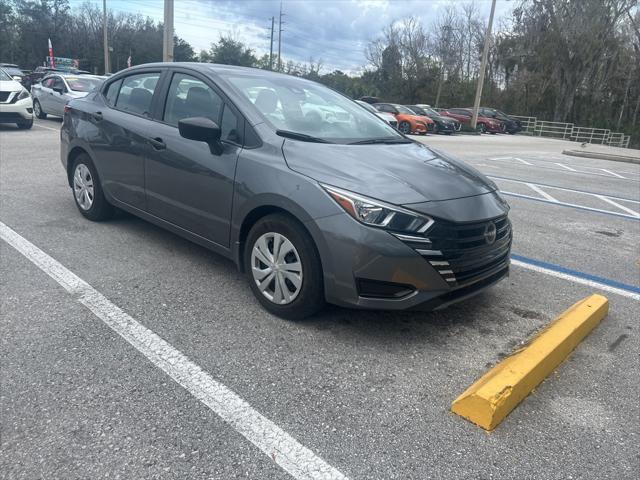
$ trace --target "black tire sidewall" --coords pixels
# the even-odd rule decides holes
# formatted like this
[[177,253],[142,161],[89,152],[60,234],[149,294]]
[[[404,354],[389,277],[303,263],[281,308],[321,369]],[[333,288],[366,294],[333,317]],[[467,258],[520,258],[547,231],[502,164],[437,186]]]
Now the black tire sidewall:
[[[45,119],[47,115],[42,109],[42,107],[39,101],[35,99],[34,104],[34,111],[38,112],[40,113],[36,113],[37,118],[41,119]],[[36,103],[38,106],[38,108],[35,107]]]
[[26,121],[17,123],[18,128],[21,129],[30,129],[33,127],[34,121],[33,119]]
[[[71,172],[71,186],[74,203],[82,215],[86,218],[93,221],[101,221],[110,218],[113,214],[113,207],[107,202],[102,189],[98,173],[90,157],[86,154],[81,154],[74,160]],[[73,179],[76,169],[79,164],[84,164],[89,170],[92,177],[94,188],[94,198],[91,207],[87,210],[83,210],[78,203],[75,194],[73,183]]]
[[[324,305],[324,289],[322,269],[320,259],[314,243],[310,235],[296,219],[284,214],[273,214],[262,218],[252,227],[246,239],[243,258],[244,268],[252,291],[264,308],[274,315],[289,320],[299,320],[317,313]],[[293,244],[297,251],[301,261],[303,277],[301,289],[294,301],[286,305],[277,305],[266,298],[259,290],[252,275],[251,266],[251,252],[256,241],[259,237],[268,232],[276,232],[282,234]]]

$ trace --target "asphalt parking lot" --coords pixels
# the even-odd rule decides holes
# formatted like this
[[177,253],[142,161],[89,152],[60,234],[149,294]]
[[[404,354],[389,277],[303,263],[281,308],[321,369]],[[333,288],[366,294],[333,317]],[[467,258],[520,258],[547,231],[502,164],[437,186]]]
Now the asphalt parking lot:
[[[85,297],[69,292],[5,241],[1,241],[0,479],[140,478],[336,478],[371,479],[636,478],[639,470],[640,272],[640,165],[562,156],[566,142],[518,136],[422,136],[419,140],[465,160],[495,180],[512,206],[514,264],[509,279],[469,301],[435,313],[360,312],[330,307],[314,319],[293,323],[270,316],[258,305],[245,281],[228,260],[125,213],[106,223],[89,223],[77,212],[58,155],[60,121],[39,119],[31,132],[0,125],[0,221],[86,282],[121,311],[165,341],[208,376],[237,395],[212,410],[193,394],[189,378],[178,383],[83,304]],[[596,291],[609,296],[611,312],[566,361],[490,434],[449,412],[451,401],[481,374],[576,301]],[[271,441],[293,449],[293,466],[267,450]],[[238,407],[237,420],[225,422],[216,412]],[[255,413],[271,421],[262,424]]]

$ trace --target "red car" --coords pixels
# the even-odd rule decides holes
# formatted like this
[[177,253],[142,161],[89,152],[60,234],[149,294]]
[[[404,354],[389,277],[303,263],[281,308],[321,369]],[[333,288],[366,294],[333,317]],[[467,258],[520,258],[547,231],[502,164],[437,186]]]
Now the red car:
[[[478,115],[477,119],[476,128],[480,133],[489,133],[493,134],[498,133],[504,133],[505,129],[504,124],[498,120]],[[470,125],[472,116],[472,110],[464,108],[452,108],[438,112],[442,115],[454,118],[464,124]]]

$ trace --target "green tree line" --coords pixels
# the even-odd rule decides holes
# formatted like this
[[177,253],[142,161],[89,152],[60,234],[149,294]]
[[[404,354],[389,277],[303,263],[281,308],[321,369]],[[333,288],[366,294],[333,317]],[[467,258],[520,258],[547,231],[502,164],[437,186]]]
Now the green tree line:
[[[494,27],[481,103],[515,114],[620,131],[632,135],[632,145],[640,145],[640,13],[637,0],[514,0],[515,6],[512,16],[500,20]],[[426,103],[436,106],[469,106],[473,103],[487,23],[473,1],[465,3],[456,1],[441,9],[437,18],[427,26],[413,16],[393,22],[368,44],[364,52],[368,64],[357,76],[337,70],[326,72],[321,60],[298,62],[282,59],[280,71],[313,79],[355,98],[367,95],[401,103]],[[51,38],[56,56],[78,58],[82,68],[100,73],[103,68],[102,35],[102,11],[93,4],[84,4],[72,12],[67,0],[0,0],[0,61],[17,63],[25,69],[41,65],[47,53],[47,39]],[[113,70],[125,68],[130,51],[135,65],[162,59],[162,24],[140,15],[109,12],[108,16],[108,32],[112,48],[111,63]],[[197,54],[189,44],[178,37],[174,38],[176,61],[199,61],[249,66],[266,69],[277,68],[277,58],[270,59],[268,55],[257,56],[254,50],[239,39],[224,34],[206,50]]]

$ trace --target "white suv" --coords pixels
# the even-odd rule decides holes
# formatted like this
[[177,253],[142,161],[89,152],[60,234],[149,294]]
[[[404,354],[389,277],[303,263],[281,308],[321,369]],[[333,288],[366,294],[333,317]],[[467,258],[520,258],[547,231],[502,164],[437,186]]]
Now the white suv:
[[14,80],[7,72],[0,68],[0,123],[15,123],[21,129],[30,129],[33,125],[33,102],[30,94],[19,82]]

